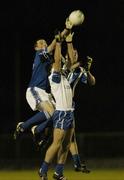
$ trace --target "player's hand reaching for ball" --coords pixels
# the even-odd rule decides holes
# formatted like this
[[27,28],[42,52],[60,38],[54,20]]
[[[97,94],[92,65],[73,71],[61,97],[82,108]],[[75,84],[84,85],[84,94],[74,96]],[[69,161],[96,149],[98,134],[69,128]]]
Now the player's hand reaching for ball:
[[71,31],[66,38],[66,42],[69,43],[71,43],[73,38],[74,32],[71,33]]
[[65,23],[66,29],[71,30],[73,26],[73,25],[69,20],[69,18],[67,18]]

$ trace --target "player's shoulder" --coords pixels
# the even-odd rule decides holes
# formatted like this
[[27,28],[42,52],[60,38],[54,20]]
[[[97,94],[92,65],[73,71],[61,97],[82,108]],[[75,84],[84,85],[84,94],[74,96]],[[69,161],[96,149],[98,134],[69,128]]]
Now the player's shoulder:
[[55,72],[53,68],[51,74],[49,77],[49,79],[55,83],[57,83],[57,84],[61,82],[61,73],[56,71]]
[[57,83],[57,84],[61,82],[61,73],[59,72],[53,72],[52,79],[53,82]]

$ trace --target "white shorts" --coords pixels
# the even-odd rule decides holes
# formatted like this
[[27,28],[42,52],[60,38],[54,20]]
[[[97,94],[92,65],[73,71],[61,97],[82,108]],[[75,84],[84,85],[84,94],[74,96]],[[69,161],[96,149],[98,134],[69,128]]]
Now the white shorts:
[[42,102],[47,101],[51,102],[52,101],[51,96],[50,94],[49,94],[44,90],[37,87],[32,87],[34,88],[31,87],[27,89],[26,94],[26,99],[29,105],[33,111],[37,110],[37,105]]

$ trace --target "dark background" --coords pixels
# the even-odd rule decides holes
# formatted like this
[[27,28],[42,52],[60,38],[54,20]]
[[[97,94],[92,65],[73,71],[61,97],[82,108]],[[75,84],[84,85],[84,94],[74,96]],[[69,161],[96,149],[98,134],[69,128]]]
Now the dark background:
[[61,30],[65,27],[64,24],[66,18],[72,10],[79,9],[83,11],[85,15],[85,20],[82,26],[73,28],[75,32],[74,41],[74,45],[79,51],[80,57],[84,57],[87,55],[92,56],[94,60],[92,68],[92,72],[96,78],[96,84],[93,88],[79,84],[76,90],[76,94],[75,98],[76,102],[76,127],[78,132],[121,132],[124,128],[124,75],[123,71],[124,61],[124,6],[124,0],[116,0],[112,1],[102,0],[95,0],[59,1],[55,0],[51,1],[49,0],[41,1],[30,1],[26,0],[24,1],[16,1],[16,3],[9,1],[4,1],[0,6],[0,60],[1,64],[0,77],[0,107],[1,111],[0,130],[0,134],[11,133],[12,134],[18,121],[24,121],[34,114],[27,103],[25,97],[25,92],[31,76],[31,71],[34,55],[33,45],[36,39],[41,38],[45,38],[50,43],[54,36],[54,30],[57,28]]

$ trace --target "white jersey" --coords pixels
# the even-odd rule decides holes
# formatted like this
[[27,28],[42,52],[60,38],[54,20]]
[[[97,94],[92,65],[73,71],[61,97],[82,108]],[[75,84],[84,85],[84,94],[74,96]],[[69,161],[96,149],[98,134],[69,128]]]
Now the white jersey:
[[[72,105],[72,90],[70,85],[68,81],[65,77],[66,76],[64,76],[59,73],[56,74],[54,71],[49,77],[50,84],[51,88],[51,92],[53,95],[55,99],[56,103],[56,110],[64,111],[73,110]],[[58,82],[52,79],[56,76],[58,78],[60,78],[60,82]]]

